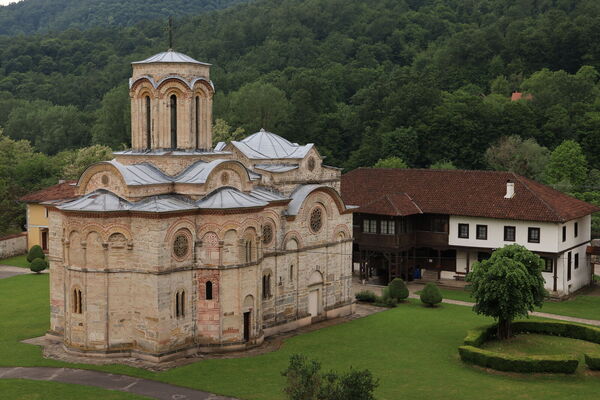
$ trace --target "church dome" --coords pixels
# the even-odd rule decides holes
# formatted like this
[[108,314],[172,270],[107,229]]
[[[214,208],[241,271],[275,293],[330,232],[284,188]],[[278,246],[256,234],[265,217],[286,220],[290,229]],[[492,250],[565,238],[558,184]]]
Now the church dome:
[[302,146],[296,143],[293,143],[278,135],[261,129],[260,131],[249,136],[239,142],[232,142],[236,146],[250,158],[284,159],[285,158],[303,158],[312,145]]
[[168,51],[159,53],[141,61],[132,62],[132,64],[138,64],[161,63],[188,63],[206,65],[210,65],[210,64],[198,61],[182,53],[174,51],[170,48]]

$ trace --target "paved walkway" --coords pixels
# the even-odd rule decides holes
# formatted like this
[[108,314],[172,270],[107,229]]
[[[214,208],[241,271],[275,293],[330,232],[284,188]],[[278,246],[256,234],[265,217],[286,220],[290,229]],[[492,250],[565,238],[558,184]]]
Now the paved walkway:
[[[0,265],[0,279],[7,278],[18,275],[29,274],[35,274],[30,269],[26,268],[12,266],[4,265]],[[45,270],[40,273],[48,273],[48,270]]]
[[96,371],[64,368],[26,367],[9,367],[0,369],[0,379],[28,379],[42,381],[50,381],[82,385],[93,386],[105,389],[125,392],[161,400],[235,400],[235,399],[173,385],[156,381]]

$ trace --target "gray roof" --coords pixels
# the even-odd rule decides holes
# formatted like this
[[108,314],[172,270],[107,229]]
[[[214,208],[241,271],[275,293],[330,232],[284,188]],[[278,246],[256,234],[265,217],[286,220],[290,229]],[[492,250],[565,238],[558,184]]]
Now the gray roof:
[[182,53],[174,51],[170,48],[168,51],[159,53],[145,59],[141,61],[133,62],[131,64],[137,64],[160,63],[189,63],[205,65],[212,65],[202,62],[198,61]]
[[256,164],[255,163],[254,168],[274,173],[281,173],[286,172],[299,168],[299,164]]
[[122,164],[115,160],[103,162],[102,163],[110,164],[117,168],[123,177],[127,186],[134,186],[158,184],[172,183],[172,178],[165,174],[156,167],[149,163],[145,162],[140,164],[128,165]]
[[251,159],[301,159],[305,157],[308,152],[313,146],[313,144],[301,145],[289,141],[280,136],[261,129],[261,131],[253,134],[240,141],[232,141],[231,143],[243,153],[247,157]]
[[216,150],[203,150],[199,149],[191,150],[182,150],[162,149],[140,150],[136,150],[130,149],[128,150],[113,152],[113,154],[120,155],[144,155],[151,156],[174,155],[180,156],[209,155],[230,155],[231,152],[220,151]]
[[131,208],[132,211],[151,212],[155,212],[155,213],[176,211],[191,210],[196,208],[195,204],[189,199],[183,196],[171,195],[160,195],[150,197],[136,203],[132,203]]
[[253,189],[250,194],[254,197],[258,199],[270,202],[275,201],[279,201],[290,200],[290,198],[285,196],[281,193],[275,190],[268,188],[258,186]]
[[107,211],[122,211],[129,210],[131,204],[126,200],[104,189],[100,189],[83,196],[77,199],[58,206],[59,209],[69,211],[94,211],[98,212]]
[[214,168],[223,163],[228,162],[234,162],[240,164],[248,173],[248,171],[242,164],[238,162],[233,160],[222,159],[219,159],[208,162],[198,161],[191,165],[182,172],[173,178],[174,181],[178,183],[205,183],[208,177]]
[[305,199],[314,191],[318,189],[323,188],[330,190],[336,190],[331,187],[326,185],[316,184],[308,184],[306,185],[300,185],[294,190],[290,196],[292,200],[289,203],[287,211],[287,215],[293,216],[297,215]]
[[269,202],[258,199],[251,195],[241,192],[235,188],[231,187],[223,187],[214,191],[202,199],[196,202],[197,208],[206,209],[224,209],[247,208],[263,207],[268,205]]

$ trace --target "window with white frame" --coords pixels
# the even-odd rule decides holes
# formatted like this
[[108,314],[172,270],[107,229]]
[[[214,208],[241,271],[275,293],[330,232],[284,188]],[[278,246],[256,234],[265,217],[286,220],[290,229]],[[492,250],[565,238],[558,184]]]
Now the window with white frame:
[[366,233],[377,233],[377,222],[376,220],[372,220],[367,219],[363,220],[363,232]]
[[395,221],[391,220],[382,220],[381,223],[381,233],[383,234],[390,235],[394,235],[395,233]]

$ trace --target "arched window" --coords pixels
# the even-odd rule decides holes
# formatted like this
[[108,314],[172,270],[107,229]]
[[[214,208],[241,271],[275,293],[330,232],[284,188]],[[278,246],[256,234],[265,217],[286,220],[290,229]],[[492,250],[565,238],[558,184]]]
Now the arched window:
[[150,97],[146,95],[145,99],[146,117],[146,147],[147,149],[151,149],[151,104]]
[[252,240],[249,240],[249,239],[245,241],[245,262],[247,262],[247,263],[252,261]]
[[73,298],[72,305],[73,313],[80,314],[82,313],[82,293],[80,289],[74,289],[73,292]]
[[292,282],[293,282],[294,278],[294,266],[295,265],[291,264],[289,270],[289,281]]
[[263,299],[269,299],[271,296],[271,275],[269,274],[264,274],[262,280],[262,295]]
[[176,150],[177,146],[177,96],[174,94],[170,96],[170,105],[171,127],[171,148]]
[[196,148],[200,148],[200,97],[196,95],[195,100],[195,126],[196,144]]
[[182,290],[176,293],[175,304],[175,311],[176,317],[184,317],[185,315],[185,292],[186,291]]
[[206,300],[212,300],[213,298],[213,286],[211,281],[207,281],[205,285],[205,294]]

